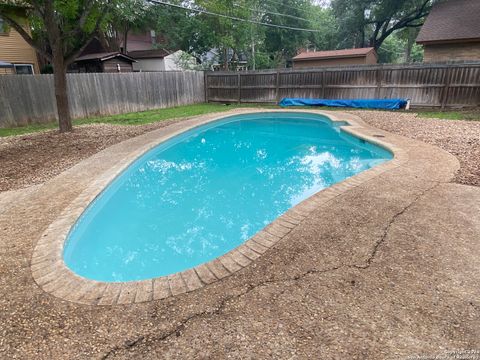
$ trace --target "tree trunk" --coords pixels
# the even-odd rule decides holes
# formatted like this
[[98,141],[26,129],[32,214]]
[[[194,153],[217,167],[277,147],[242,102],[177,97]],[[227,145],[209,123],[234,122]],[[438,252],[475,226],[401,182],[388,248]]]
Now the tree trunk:
[[255,41],[252,37],[251,49],[252,55],[252,70],[255,71],[256,69],[255,48]]
[[224,55],[224,70],[227,71],[229,70],[228,61],[228,49],[226,48],[223,49]]
[[57,109],[59,125],[59,129],[60,133],[69,132],[73,130],[70,112],[69,105],[67,90],[67,80],[66,73],[67,67],[65,63],[62,55],[57,54],[54,52],[53,62],[54,72],[54,78],[55,94]]
[[405,54],[405,59],[407,63],[410,63],[411,61],[412,47],[413,49],[415,39],[416,37],[416,30],[412,28],[407,28],[407,44]]
[[123,47],[123,49],[122,53],[127,54],[128,38],[129,27],[126,25],[124,29]]

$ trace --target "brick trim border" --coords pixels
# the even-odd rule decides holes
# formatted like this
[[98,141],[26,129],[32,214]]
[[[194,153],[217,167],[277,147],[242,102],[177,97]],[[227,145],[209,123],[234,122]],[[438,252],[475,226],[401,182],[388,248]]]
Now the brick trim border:
[[[376,137],[377,130],[367,125],[359,118],[350,114],[308,110],[237,109],[232,111],[190,119],[181,122],[179,126],[171,126],[142,135],[133,139],[142,139],[141,145],[133,144],[132,150],[127,150],[121,164],[116,164],[91,181],[90,185],[80,194],[44,232],[35,247],[31,261],[31,268],[33,279],[44,291],[67,301],[91,305],[109,305],[139,303],[154,300],[159,300],[196,290],[226,277],[246,267],[284,238],[312,212],[345,192],[382,174],[405,164],[408,160],[408,153],[397,145],[383,141]],[[341,126],[341,130],[393,152],[393,159],[354,176],[314,194],[279,217],[240,246],[216,259],[193,268],[172,275],[140,281],[110,283],[90,280],[79,276],[65,266],[62,255],[64,243],[71,228],[86,208],[101,192],[109,183],[137,158],[155,146],[185,131],[231,115],[258,113],[264,112],[296,112],[309,113],[327,116],[333,122],[347,122],[349,126]],[[113,150],[107,148],[101,152],[105,162]]]

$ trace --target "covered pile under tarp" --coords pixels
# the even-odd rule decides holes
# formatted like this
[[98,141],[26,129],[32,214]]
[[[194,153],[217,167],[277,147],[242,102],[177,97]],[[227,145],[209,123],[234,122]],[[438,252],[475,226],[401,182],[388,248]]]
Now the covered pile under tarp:
[[278,105],[282,106],[318,106],[341,107],[376,109],[397,109],[406,108],[408,101],[405,99],[318,99],[296,98],[283,98]]

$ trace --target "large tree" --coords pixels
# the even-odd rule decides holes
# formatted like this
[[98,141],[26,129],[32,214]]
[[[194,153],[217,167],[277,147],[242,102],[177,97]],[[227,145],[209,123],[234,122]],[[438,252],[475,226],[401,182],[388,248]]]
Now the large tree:
[[[66,73],[68,65],[72,63],[90,41],[94,37],[108,13],[108,7],[112,5],[112,0],[4,0],[0,5],[0,15],[13,28],[42,56],[52,63],[54,71],[54,85],[60,132],[72,131],[72,125],[67,92],[67,82]],[[35,29],[36,36],[32,36],[29,30],[24,25],[18,15],[19,8],[26,12],[31,24]]]
[[106,25],[100,32],[99,37],[105,48],[111,51],[119,51],[122,47],[124,53],[128,53],[128,36],[131,31],[146,31],[152,29],[152,19],[150,15],[152,12],[148,4],[145,0],[122,0],[116,2],[115,6],[112,6]]
[[[286,27],[303,28],[311,29],[316,26],[309,17],[312,6],[310,1],[306,0],[292,0],[270,1],[265,2],[266,11],[263,22],[281,25]],[[282,64],[278,64],[285,66],[287,60],[296,55],[297,51],[308,43],[308,39],[313,34],[306,31],[301,31],[291,30],[284,28],[268,28],[265,33],[265,50],[273,56],[282,59]]]
[[[213,47],[220,51],[219,57],[223,65],[223,70],[229,70],[230,63],[234,63],[241,53],[244,53],[249,41],[249,23],[234,20],[230,18],[200,14],[199,16],[206,25],[204,29],[211,34],[210,37]],[[211,12],[239,18],[248,19],[251,11],[248,6],[246,0],[197,0],[195,3],[200,9]]]
[[332,0],[332,7],[343,34],[344,39],[340,47],[354,46],[358,47],[371,46],[378,49],[387,38],[396,31],[407,28],[416,28],[422,25],[426,16],[429,12],[435,0]]

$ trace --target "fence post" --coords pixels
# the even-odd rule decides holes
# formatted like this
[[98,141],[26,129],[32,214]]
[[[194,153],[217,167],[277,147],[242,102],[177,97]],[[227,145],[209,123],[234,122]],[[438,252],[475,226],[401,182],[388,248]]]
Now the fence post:
[[325,70],[322,70],[321,73],[321,98],[324,99],[325,99]]
[[376,69],[376,74],[375,72],[376,78],[376,85],[374,97],[377,99],[379,98],[381,89],[381,83],[383,66],[382,65],[378,65],[380,66]]
[[238,99],[237,101],[240,105],[241,101],[241,75],[239,71],[237,75],[238,91]]
[[276,100],[276,104],[278,104],[280,101],[280,91],[279,87],[280,83],[280,73],[278,69],[277,68],[276,75],[276,97],[275,95]]
[[445,70],[445,82],[441,95],[441,108],[443,111],[445,107],[447,102],[448,92],[450,87],[451,79],[452,67],[448,66]]
[[208,75],[207,71],[204,71],[204,94],[205,102],[207,103],[209,102],[208,91]]

